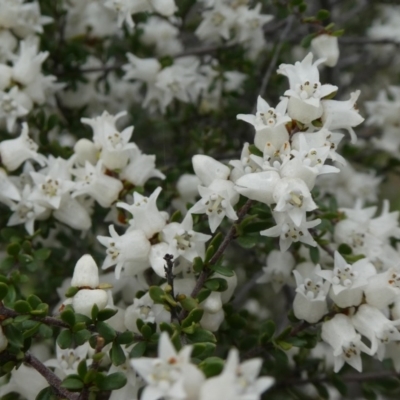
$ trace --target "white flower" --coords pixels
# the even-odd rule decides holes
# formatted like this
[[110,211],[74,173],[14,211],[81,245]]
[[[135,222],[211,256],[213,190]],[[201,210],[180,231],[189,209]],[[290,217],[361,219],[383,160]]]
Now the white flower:
[[87,161],[93,165],[96,165],[98,158],[98,150],[95,144],[91,141],[87,139],[79,139],[74,146],[75,162],[83,167]]
[[310,191],[304,182],[298,178],[284,178],[279,180],[275,186],[273,194],[274,201],[276,204],[274,211],[282,212],[286,212],[295,224],[296,226],[300,226],[303,221],[306,217],[306,212],[311,211],[317,208],[317,206],[313,200]]
[[297,62],[293,65],[285,64],[281,64],[277,72],[288,77],[289,81],[290,87],[284,94],[289,97],[288,109],[288,113],[290,117],[303,123],[308,124],[322,116],[323,110],[321,100],[325,97],[337,91],[337,87],[329,84],[321,85],[319,78],[319,74],[317,66],[322,63],[325,59],[319,59],[312,65],[313,56],[310,52],[301,62]]
[[334,373],[338,372],[343,367],[344,363],[347,363],[360,372],[362,371],[361,351],[370,354],[370,351],[367,347],[361,340],[361,335],[357,334],[350,318],[343,314],[336,314],[332,319],[323,323],[322,328],[321,338],[333,348],[334,362]]
[[160,334],[158,349],[158,358],[148,358],[144,357],[133,359],[131,361],[132,366],[147,383],[141,397],[142,400],[153,400],[162,398],[166,398],[188,400],[194,400],[196,393],[204,380],[204,376],[198,368],[190,363],[190,355],[192,350],[192,346],[184,346],[178,354],[172,344],[166,332]]
[[187,212],[196,214],[199,213],[206,213],[208,217],[211,232],[214,232],[221,223],[225,216],[232,220],[236,220],[238,218],[233,208],[239,199],[239,194],[235,191],[233,182],[220,179],[215,179],[209,187],[199,186],[198,188],[201,199]]
[[130,150],[128,165],[120,172],[120,177],[130,182],[136,186],[143,186],[150,178],[154,178],[165,179],[165,175],[155,168],[155,162],[156,156],[143,154],[138,148]]
[[196,30],[195,33],[200,39],[209,42],[220,42],[222,38],[226,40],[230,39],[230,32],[234,25],[236,17],[236,15],[232,8],[219,2],[218,2],[215,8],[209,11],[204,11],[202,15],[202,21]]
[[128,80],[133,79],[145,82],[149,84],[153,84],[156,80],[158,74],[161,69],[161,65],[156,58],[140,59],[142,58],[137,57],[130,53],[126,53],[129,63],[122,66],[122,68],[125,72],[123,79]]
[[267,283],[271,282],[274,292],[277,293],[281,290],[284,284],[291,283],[291,275],[293,268],[295,264],[295,260],[292,254],[288,252],[283,253],[277,250],[272,250],[269,254],[266,261],[266,267],[263,267],[263,275],[257,279],[257,283]]
[[154,235],[162,230],[166,224],[166,216],[158,210],[156,202],[162,188],[158,187],[151,195],[150,197],[146,197],[136,192],[134,193],[133,204],[130,205],[126,203],[120,202],[117,203],[117,207],[127,210],[133,217],[135,229],[143,231],[148,239],[151,239]]
[[319,265],[317,265],[310,276],[305,278],[296,270],[293,271],[297,285],[295,298],[293,302],[293,307],[294,315],[299,319],[304,320],[310,323],[317,323],[328,311],[326,297],[329,290],[330,283],[319,278],[319,273],[321,269]]
[[368,285],[368,278],[375,275],[376,271],[373,265],[369,261],[368,259],[363,259],[358,261],[352,265],[349,265],[340,254],[340,253],[336,251],[334,257],[334,267],[333,271],[323,270],[317,274],[332,284],[330,293],[330,297],[339,307],[343,308],[360,305],[363,295],[363,289]]
[[239,352],[234,348],[230,350],[226,363],[222,372],[219,376],[207,379],[201,388],[200,393],[199,400],[218,400],[224,398],[231,400],[243,400],[252,399],[256,400],[260,399],[262,394],[274,384],[274,378],[270,377],[258,377],[260,371],[262,366],[262,358],[255,358],[239,363]]
[[89,287],[93,289],[99,286],[99,279],[98,268],[96,263],[91,255],[87,254],[79,259],[76,264],[74,270],[71,282],[71,286],[80,287]]
[[72,172],[78,178],[75,184],[75,189],[72,196],[74,197],[84,195],[89,195],[95,199],[101,206],[107,208],[118,199],[120,193],[123,188],[123,184],[117,179],[103,173],[103,168],[102,161],[100,161],[94,166],[87,161],[84,168],[77,169]]
[[382,309],[392,303],[396,300],[400,298],[400,273],[392,268],[382,273],[373,276],[369,278],[368,284],[364,290],[367,304],[375,307],[379,309]]
[[303,221],[300,226],[296,226],[286,213],[273,212],[273,215],[278,225],[260,232],[260,234],[264,236],[275,237],[281,237],[279,242],[281,251],[284,252],[288,249],[293,242],[301,242],[315,247],[317,244],[312,237],[308,230],[320,224],[321,220],[317,219],[312,221]]
[[282,144],[289,139],[289,135],[285,126],[292,119],[286,115],[286,110],[288,102],[288,98],[283,98],[275,108],[270,107],[266,101],[258,95],[257,104],[257,108],[256,115],[240,114],[237,115],[237,119],[247,122],[253,125],[256,131],[255,144],[261,151],[264,151],[265,144],[268,142],[272,142],[275,147],[281,147]]
[[193,220],[191,214],[188,213],[182,222],[183,223],[173,223],[167,224],[161,232],[161,236],[162,240],[169,244],[170,248],[169,254],[172,254],[176,258],[180,256],[192,262],[195,257],[199,257],[204,258],[205,252],[205,244],[212,236],[193,231]]
[[235,188],[237,192],[253,200],[259,201],[268,205],[274,203],[273,194],[274,190],[277,184],[280,180],[280,177],[278,173],[274,171],[263,171],[261,172],[256,172],[247,174],[243,176],[236,180],[235,184]]
[[11,90],[8,93],[0,91],[0,119],[2,118],[6,119],[7,129],[10,133],[12,131],[17,118],[25,115],[29,112],[32,107],[32,104],[27,105],[22,103],[22,99],[24,95],[18,88],[18,86],[13,86]]
[[337,63],[339,57],[339,53],[338,38],[334,36],[327,34],[322,34],[312,39],[311,44],[311,48],[317,58],[325,59],[324,64],[330,67],[334,67]]
[[76,312],[90,317],[93,306],[96,304],[99,310],[103,310],[107,306],[108,300],[108,295],[105,290],[97,289],[80,289],[75,295],[72,300],[72,305],[75,311]]
[[32,41],[20,41],[20,53],[18,58],[14,61],[13,70],[13,80],[23,85],[28,85],[34,81],[37,78],[41,71],[42,64],[49,54],[48,52],[42,52],[38,53],[38,48],[37,44]]
[[371,349],[370,351],[371,355],[377,353],[378,359],[382,362],[385,352],[385,345],[389,342],[400,340],[400,333],[396,327],[396,326],[400,325],[400,320],[392,321],[385,317],[378,309],[367,304],[363,304],[358,309],[356,313],[352,318],[353,324],[357,331],[368,339],[371,344]]
[[66,177],[65,173],[69,176],[69,172],[66,173],[65,168],[68,168],[64,160],[58,159],[48,168],[47,172],[42,170],[41,172],[30,172],[30,175],[35,185],[31,194],[29,200],[36,202],[43,206],[48,208],[57,209],[60,207],[62,196],[74,189],[75,183],[68,179],[63,179]]
[[323,109],[322,120],[327,129],[331,130],[342,129],[348,130],[350,134],[352,143],[356,142],[357,138],[353,128],[363,122],[364,118],[359,113],[356,102],[360,94],[359,90],[350,94],[350,99],[346,101],[326,100],[323,103]]
[[34,221],[41,217],[45,214],[46,208],[41,206],[35,201],[29,200],[32,190],[31,185],[26,185],[22,191],[21,198],[19,202],[13,209],[13,213],[7,223],[7,226],[13,226],[21,224],[25,224],[25,228],[27,232],[32,236],[34,232]]
[[[57,358],[48,360],[43,364],[48,367],[52,367],[56,368],[56,373],[63,378],[71,374],[76,374],[79,363],[87,358],[89,349],[89,344],[87,341],[86,343],[73,349],[73,348],[62,349],[56,344],[56,352]],[[92,360],[88,360],[86,364],[90,364]]]
[[21,135],[16,139],[5,140],[0,143],[0,151],[1,161],[6,168],[10,171],[14,171],[23,163],[28,159],[32,159],[38,162],[42,166],[44,166],[46,162],[46,158],[37,152],[38,146],[28,135],[28,124],[23,122]]
[[[90,214],[89,215],[90,210],[88,205],[84,203],[84,199],[81,198],[79,199],[72,198],[70,194],[68,193],[62,196],[59,208],[53,211],[53,217],[74,229],[85,231],[89,229],[92,224],[92,220]],[[90,197],[88,201],[93,201]]]
[[142,271],[149,266],[148,258],[151,246],[144,233],[140,230],[134,230],[126,232],[124,235],[118,235],[113,225],[109,226],[110,237],[102,236],[97,236],[97,240],[104,246],[107,247],[107,256],[102,265],[102,269],[106,269],[116,264],[115,272],[116,278],[119,279],[122,270],[125,264],[133,264],[134,271],[133,275]]
[[200,180],[202,184],[207,187],[216,179],[228,179],[230,172],[230,168],[222,163],[207,155],[201,155],[199,154],[192,157],[192,161],[193,169],[195,173]]

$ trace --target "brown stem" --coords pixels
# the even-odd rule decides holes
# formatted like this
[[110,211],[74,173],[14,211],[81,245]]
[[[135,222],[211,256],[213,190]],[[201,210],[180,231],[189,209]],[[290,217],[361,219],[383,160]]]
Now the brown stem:
[[53,387],[56,392],[60,397],[65,398],[69,400],[78,400],[78,394],[72,393],[67,390],[61,386],[62,381],[47,367],[39,360],[34,356],[31,353],[27,352],[25,356],[24,361],[31,366],[37,371],[44,377],[51,387]]
[[[238,218],[235,222],[231,227],[221,244],[208,263],[208,265],[215,265],[218,261],[231,241],[237,237],[236,225],[242,221],[253,203],[253,200],[248,200],[239,211],[237,214]],[[191,297],[196,297],[200,291],[208,277],[211,275],[212,271],[208,268],[204,268],[201,272],[196,282],[194,289],[192,290]],[[180,315],[180,320],[184,319],[187,314],[183,309]]]

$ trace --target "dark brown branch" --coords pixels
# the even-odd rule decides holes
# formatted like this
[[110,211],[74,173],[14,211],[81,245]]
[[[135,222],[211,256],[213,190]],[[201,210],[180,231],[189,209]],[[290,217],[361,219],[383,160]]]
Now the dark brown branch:
[[47,367],[39,360],[34,356],[31,353],[27,352],[25,356],[24,361],[31,366],[44,377],[51,387],[53,387],[56,392],[60,397],[65,398],[69,400],[78,400],[78,394],[72,393],[67,390],[61,386],[62,381]]
[[393,39],[374,39],[366,37],[340,37],[339,40],[340,44],[345,45],[388,45],[400,46],[400,41],[397,41]]
[[270,62],[267,70],[263,78],[259,91],[259,95],[263,97],[265,91],[273,71],[275,69],[277,61],[283,46],[285,40],[292,26],[294,21],[294,17],[290,16],[286,21],[286,25],[280,36],[277,44],[275,49],[273,57]]
[[[238,213],[238,218],[232,226],[226,235],[224,239],[217,250],[209,261],[208,265],[215,265],[221,257],[225,250],[232,240],[233,240],[237,237],[236,225],[242,221],[253,203],[253,200],[248,200],[240,210]],[[201,273],[191,294],[192,297],[196,297],[211,273],[213,273],[208,268],[204,268]]]

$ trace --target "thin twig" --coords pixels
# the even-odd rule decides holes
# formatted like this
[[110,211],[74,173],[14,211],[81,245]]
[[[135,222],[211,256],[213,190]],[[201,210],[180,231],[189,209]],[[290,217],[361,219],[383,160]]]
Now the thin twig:
[[25,356],[24,361],[31,366],[44,377],[51,387],[52,386],[60,397],[65,398],[69,400],[78,400],[78,394],[72,393],[67,390],[61,386],[62,382],[60,378],[56,376],[53,372],[34,356],[31,353],[27,352]]
[[287,20],[285,29],[282,32],[277,43],[273,57],[269,64],[268,68],[264,76],[260,87],[259,94],[262,98],[265,91],[273,71],[275,69],[278,58],[283,46],[285,40],[291,28],[294,21],[294,16],[290,16]]
[[389,45],[400,46],[400,41],[395,41],[397,40],[387,38],[383,39],[374,39],[366,37],[340,37],[339,39],[339,43],[343,45]]
[[[240,223],[243,219],[246,214],[253,203],[253,200],[248,200],[238,213],[238,220],[233,224],[222,242],[217,250],[209,261],[208,265],[215,265],[220,258],[231,241],[236,238],[236,224]],[[203,286],[209,275],[212,271],[207,269],[203,269],[201,273],[191,294],[192,297],[196,297],[199,292]]]

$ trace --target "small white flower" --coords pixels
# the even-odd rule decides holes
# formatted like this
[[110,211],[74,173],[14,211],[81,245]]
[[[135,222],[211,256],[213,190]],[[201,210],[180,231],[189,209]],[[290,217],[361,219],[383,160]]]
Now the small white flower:
[[323,323],[322,328],[321,338],[333,348],[334,362],[334,373],[338,372],[343,367],[344,363],[347,363],[360,372],[362,371],[361,351],[370,354],[370,350],[368,348],[361,340],[361,335],[357,334],[350,318],[343,314],[336,314],[332,319]]
[[311,44],[311,48],[317,58],[325,59],[324,64],[330,67],[334,67],[337,63],[339,58],[339,54],[338,37],[327,34],[322,34],[312,39]]
[[321,220],[317,219],[312,221],[303,221],[300,226],[296,226],[286,213],[273,212],[273,215],[278,225],[260,232],[260,235],[272,237],[280,237],[280,251],[285,252],[293,242],[301,242],[315,247],[317,244],[312,237],[308,229],[312,228],[320,224]]
[[97,236],[97,240],[104,246],[107,247],[107,256],[102,265],[102,269],[106,269],[116,264],[115,272],[116,278],[119,279],[122,270],[127,263],[133,264],[134,274],[141,272],[149,266],[148,258],[151,246],[144,233],[140,230],[134,230],[126,232],[124,235],[118,235],[113,225],[109,226],[110,237],[102,236]]
[[235,191],[233,182],[220,179],[215,179],[209,187],[199,186],[198,188],[201,199],[187,212],[196,214],[199,213],[205,213],[208,217],[211,232],[214,232],[221,223],[225,216],[232,220],[236,220],[238,218],[233,208],[239,199],[239,194]]
[[89,287],[93,289],[99,286],[99,279],[98,268],[96,263],[91,255],[87,254],[79,259],[76,264],[74,270],[71,282],[71,286],[80,287]]
[[0,151],[1,161],[6,168],[10,171],[14,171],[28,159],[32,159],[38,162],[43,167],[46,163],[46,158],[37,152],[38,146],[28,135],[28,127],[27,123],[22,123],[22,131],[19,137],[16,139],[5,140],[0,143]]

